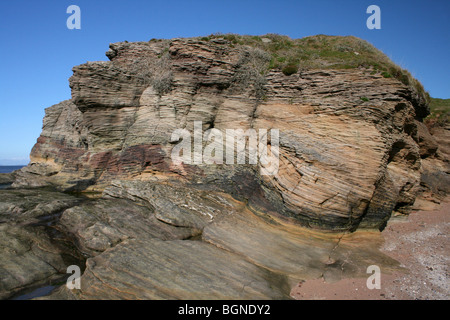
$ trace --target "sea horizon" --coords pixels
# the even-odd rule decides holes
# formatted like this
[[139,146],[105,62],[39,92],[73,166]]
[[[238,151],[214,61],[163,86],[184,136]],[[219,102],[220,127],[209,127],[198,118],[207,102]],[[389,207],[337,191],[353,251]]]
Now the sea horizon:
[[0,173],[9,173],[20,169],[26,166],[27,165],[0,165]]

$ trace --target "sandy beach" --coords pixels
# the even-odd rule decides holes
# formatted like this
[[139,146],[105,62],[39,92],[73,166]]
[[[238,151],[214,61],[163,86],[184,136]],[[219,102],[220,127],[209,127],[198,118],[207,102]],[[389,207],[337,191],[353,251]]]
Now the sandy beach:
[[325,283],[322,279],[308,280],[299,284],[290,292],[293,299],[306,300],[314,299],[365,300],[445,300],[450,298],[449,273],[448,267],[450,247],[449,237],[450,225],[449,215],[450,211],[450,198],[447,197],[435,211],[419,211],[411,213],[407,219],[393,220],[382,233],[384,244],[381,250],[386,254],[400,262],[402,267],[406,269],[406,273],[384,274],[381,269],[381,289],[368,289],[366,284],[367,278],[350,278],[331,283]]

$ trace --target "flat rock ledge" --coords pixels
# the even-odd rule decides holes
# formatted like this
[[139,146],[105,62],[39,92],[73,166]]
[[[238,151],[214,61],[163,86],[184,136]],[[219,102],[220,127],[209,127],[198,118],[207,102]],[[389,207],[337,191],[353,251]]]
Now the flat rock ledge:
[[[300,280],[322,278],[332,282],[345,277],[365,277],[368,265],[377,264],[386,272],[398,272],[402,270],[398,263],[378,250],[382,243],[379,231],[359,231],[352,233],[330,233],[311,230],[258,210],[222,192],[209,192],[189,186],[130,181],[116,181],[100,195],[90,198],[43,189],[9,189],[0,191],[2,201],[0,253],[3,258],[0,264],[0,295],[5,300],[50,283],[58,288],[49,295],[38,299],[289,299],[292,287]],[[65,284],[67,266],[77,264],[82,271],[81,289],[68,290]],[[179,192],[184,192],[185,196],[181,202]],[[163,190],[166,197],[160,197]]]

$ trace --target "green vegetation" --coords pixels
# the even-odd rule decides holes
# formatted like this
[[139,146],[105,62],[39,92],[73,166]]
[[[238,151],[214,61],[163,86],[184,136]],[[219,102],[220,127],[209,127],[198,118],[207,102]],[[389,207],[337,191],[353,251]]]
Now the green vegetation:
[[243,88],[247,87],[251,85],[253,89],[255,97],[259,100],[264,99],[265,95],[266,74],[268,70],[267,67],[271,58],[267,52],[259,48],[252,48],[240,51],[240,58],[237,64],[233,82]]
[[353,36],[333,36],[319,35],[296,39],[276,34],[270,34],[259,36],[215,33],[207,37],[198,37],[203,41],[209,41],[213,39],[222,38],[228,40],[233,47],[242,46],[248,46],[261,49],[270,54],[271,58],[267,66],[267,70],[276,69],[281,71],[286,75],[291,75],[309,69],[365,69],[371,75],[379,74],[386,78],[395,78],[412,88],[417,94],[420,100],[426,103],[431,99],[420,83],[407,71],[393,63],[386,55],[366,41]]
[[450,109],[450,99],[431,98],[430,107],[430,115],[424,120],[429,127],[434,126],[444,126],[448,123],[449,119]]
[[293,64],[289,64],[282,68],[283,75],[284,74],[288,76],[298,72],[298,65]]
[[361,100],[365,102],[368,102],[370,100],[366,97],[360,97]]
[[135,60],[130,67],[130,74],[135,76],[139,81],[147,85],[152,85],[155,91],[161,96],[171,90],[173,78],[171,67],[170,57],[168,48],[164,48],[158,56],[158,59],[153,59],[149,56],[143,56],[140,58]]

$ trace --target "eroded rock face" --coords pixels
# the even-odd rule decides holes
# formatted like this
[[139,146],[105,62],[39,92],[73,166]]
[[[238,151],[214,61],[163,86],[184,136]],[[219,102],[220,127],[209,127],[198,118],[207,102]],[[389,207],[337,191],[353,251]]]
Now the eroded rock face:
[[[257,85],[250,80],[243,87],[240,63],[243,49],[234,48],[225,39],[206,42],[193,39],[177,39],[165,42],[113,44],[107,54],[111,61],[90,63],[76,67],[70,82],[73,98],[47,109],[42,133],[31,153],[32,163],[19,173],[14,186],[54,185],[63,190],[102,190],[115,179],[164,181],[169,177],[190,183],[200,183],[261,204],[310,227],[338,230],[354,230],[359,227],[382,228],[393,210],[413,204],[420,178],[420,153],[433,153],[433,148],[425,150],[421,141],[427,138],[418,120],[428,107],[419,104],[409,89],[398,80],[371,74],[369,70],[317,70],[305,71],[288,76],[273,70],[266,73],[262,99],[256,93]],[[261,177],[256,165],[174,165],[170,156],[174,144],[170,141],[174,130],[182,128],[193,130],[193,121],[202,121],[204,129],[280,129],[280,162],[278,174]]]
[[[381,240],[378,232],[358,232],[363,229],[383,229],[392,212],[407,212],[420,188],[420,179],[432,189],[443,190],[448,187],[444,166],[436,155],[436,143],[421,121],[428,109],[410,88],[393,78],[387,78],[364,69],[303,71],[288,76],[259,64],[255,56],[268,63],[265,54],[246,46],[236,46],[225,40],[174,39],[169,41],[112,44],[107,54],[109,62],[91,62],[74,68],[70,83],[73,98],[46,109],[42,133],[32,151],[30,165],[13,174],[0,177],[8,189],[0,191],[0,275],[0,298],[7,298],[53,279],[62,279],[69,264],[79,264],[83,272],[81,290],[70,290],[62,286],[48,298],[58,299],[288,299],[291,285],[301,280],[322,277],[328,282],[348,276],[366,276],[367,265],[379,265],[385,272],[401,270],[398,263],[379,252]],[[172,161],[171,152],[178,141],[172,141],[172,133],[179,128],[193,132],[195,121],[201,121],[203,130],[214,128],[225,134],[227,129],[279,130],[279,169],[272,175],[262,175],[260,164],[177,164]],[[69,191],[94,193],[92,198],[69,195]],[[268,149],[276,144],[270,135]]]

